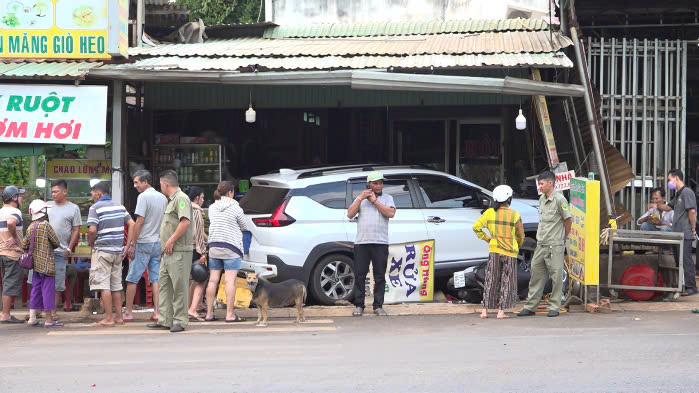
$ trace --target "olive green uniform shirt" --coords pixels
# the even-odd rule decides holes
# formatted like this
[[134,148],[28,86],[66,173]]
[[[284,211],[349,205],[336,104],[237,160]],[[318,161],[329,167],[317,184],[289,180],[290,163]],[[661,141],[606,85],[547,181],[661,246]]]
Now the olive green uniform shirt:
[[165,245],[168,240],[176,230],[182,218],[190,219],[190,224],[186,232],[174,243],[173,252],[187,252],[193,250],[193,238],[192,209],[191,202],[188,196],[179,189],[168,198],[168,204],[164,214],[160,235],[162,249],[165,249]]
[[564,223],[565,220],[572,217],[568,202],[562,194],[554,190],[548,198],[543,193],[539,200],[539,222],[537,232],[537,244],[544,246],[560,246],[564,245],[565,228]]

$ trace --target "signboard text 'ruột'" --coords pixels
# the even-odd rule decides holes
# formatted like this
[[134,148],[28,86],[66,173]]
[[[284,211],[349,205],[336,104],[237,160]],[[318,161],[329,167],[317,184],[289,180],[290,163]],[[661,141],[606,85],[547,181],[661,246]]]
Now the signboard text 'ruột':
[[34,85],[0,84],[0,143],[31,143],[105,145],[106,140],[107,86]]

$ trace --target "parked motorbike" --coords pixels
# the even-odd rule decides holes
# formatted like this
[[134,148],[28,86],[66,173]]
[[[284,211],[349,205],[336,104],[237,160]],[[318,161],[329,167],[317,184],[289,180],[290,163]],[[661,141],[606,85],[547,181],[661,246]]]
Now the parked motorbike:
[[[463,273],[463,286],[455,287],[455,278],[451,277],[447,283],[446,290],[447,294],[464,301],[476,304],[482,302],[486,271],[487,265],[487,261],[480,264],[469,267],[461,272],[456,272],[455,276]],[[517,258],[517,290],[519,298],[523,300],[528,296],[528,289],[531,276],[531,263],[534,251],[536,247],[536,241],[530,238],[526,238],[519,250],[519,254]],[[564,267],[563,278],[563,295],[565,299],[568,288],[568,272],[566,267]],[[552,289],[552,282],[550,278],[546,284],[544,290],[544,295],[550,293]]]

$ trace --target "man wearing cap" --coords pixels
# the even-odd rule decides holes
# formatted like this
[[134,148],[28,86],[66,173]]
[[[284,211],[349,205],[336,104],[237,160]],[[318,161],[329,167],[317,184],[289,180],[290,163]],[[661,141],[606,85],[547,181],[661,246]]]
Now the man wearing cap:
[[562,277],[564,266],[564,257],[565,243],[571,230],[572,218],[567,201],[563,195],[554,190],[555,174],[549,170],[539,174],[537,181],[542,190],[542,194],[539,200],[539,222],[537,232],[537,246],[531,264],[531,274],[528,297],[523,309],[518,315],[523,317],[534,315],[542,296],[545,284],[549,277],[552,279],[552,291],[549,303],[548,317],[555,317],[559,315],[562,297]]
[[388,253],[388,227],[389,219],[394,217],[396,209],[392,196],[382,192],[384,184],[384,176],[379,172],[371,172],[367,177],[367,189],[363,191],[359,195],[348,208],[347,217],[351,219],[359,214],[357,222],[357,233],[354,248],[354,265],[356,272],[354,288],[354,303],[355,307],[352,316],[362,316],[365,306],[365,283],[370,263],[372,264],[374,280],[375,282],[373,308],[375,314],[381,316],[388,315],[383,309],[384,292]]
[[23,237],[23,229],[22,214],[20,210],[24,197],[25,190],[12,186],[6,186],[2,192],[3,206],[0,210],[0,270],[2,274],[2,314],[0,318],[0,323],[6,324],[11,323],[24,323],[10,314],[11,302],[16,297],[21,296],[23,273],[18,262],[23,253],[22,245]]

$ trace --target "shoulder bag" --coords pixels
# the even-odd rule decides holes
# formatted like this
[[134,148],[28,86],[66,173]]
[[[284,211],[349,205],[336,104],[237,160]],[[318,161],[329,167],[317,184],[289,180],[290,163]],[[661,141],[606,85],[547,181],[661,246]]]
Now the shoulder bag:
[[19,260],[19,264],[21,268],[28,270],[33,269],[33,253],[34,245],[35,231],[37,226],[36,224],[32,226],[29,250],[22,255]]

